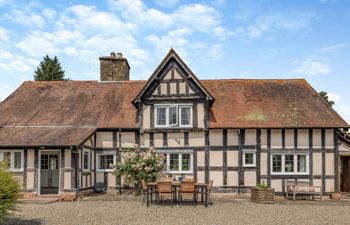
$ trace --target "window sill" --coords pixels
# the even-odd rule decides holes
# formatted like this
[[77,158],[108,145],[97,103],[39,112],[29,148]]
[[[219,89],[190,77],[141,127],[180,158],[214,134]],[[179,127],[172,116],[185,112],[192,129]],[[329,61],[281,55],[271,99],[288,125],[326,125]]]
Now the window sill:
[[112,169],[97,169],[96,172],[114,172],[114,170]]
[[247,164],[249,165],[243,165],[243,167],[255,168],[257,166],[255,165],[251,165]]
[[193,174],[193,171],[166,171],[163,173],[170,174]]
[[16,173],[21,172],[23,172],[23,169],[9,169],[8,172]]
[[300,175],[311,175],[308,173],[282,173],[284,172],[275,173],[271,172],[271,175],[290,175],[288,176],[293,175],[297,176]]

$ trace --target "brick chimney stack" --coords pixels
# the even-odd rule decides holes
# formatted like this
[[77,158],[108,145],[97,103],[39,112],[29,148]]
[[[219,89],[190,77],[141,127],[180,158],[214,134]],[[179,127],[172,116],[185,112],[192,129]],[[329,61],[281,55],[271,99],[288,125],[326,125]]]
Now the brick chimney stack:
[[112,52],[111,51],[110,56],[99,57],[100,63],[100,81],[125,81],[129,80],[129,75],[130,67],[128,63],[127,59],[122,56],[122,53],[118,53]]

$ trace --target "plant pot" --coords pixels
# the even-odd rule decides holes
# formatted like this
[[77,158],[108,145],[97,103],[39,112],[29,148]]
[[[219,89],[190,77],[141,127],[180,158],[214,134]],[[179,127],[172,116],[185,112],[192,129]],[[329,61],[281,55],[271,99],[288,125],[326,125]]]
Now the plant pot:
[[253,202],[267,204],[273,204],[274,202],[274,200],[275,192],[273,188],[259,189],[261,188],[252,187],[251,190],[251,201]]
[[331,193],[330,197],[331,199],[339,201],[341,198],[341,193],[339,192],[335,192]]

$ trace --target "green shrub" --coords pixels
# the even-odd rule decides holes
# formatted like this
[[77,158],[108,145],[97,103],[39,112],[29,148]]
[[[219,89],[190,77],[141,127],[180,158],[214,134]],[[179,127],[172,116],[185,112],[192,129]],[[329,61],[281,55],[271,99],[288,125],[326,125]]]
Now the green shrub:
[[257,184],[256,188],[259,190],[265,190],[269,188],[269,186],[264,182],[266,181],[261,182],[263,183]]
[[4,161],[3,161],[1,162],[0,163],[0,223],[7,218],[10,214],[15,208],[15,203],[18,197],[21,190],[20,184],[18,180],[14,175],[9,172],[8,171]]
[[119,176],[123,176],[126,184],[134,187],[134,193],[138,195],[141,185],[141,181],[149,182],[154,181],[160,176],[161,172],[165,169],[164,162],[164,155],[156,153],[153,149],[149,149],[145,151],[141,151],[136,149],[131,149],[124,153],[122,157],[123,157],[123,161],[114,167],[114,173]]

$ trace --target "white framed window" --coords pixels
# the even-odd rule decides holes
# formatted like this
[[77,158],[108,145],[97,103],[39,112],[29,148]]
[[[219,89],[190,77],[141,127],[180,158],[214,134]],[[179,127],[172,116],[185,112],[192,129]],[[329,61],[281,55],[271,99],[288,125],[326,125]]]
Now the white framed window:
[[309,173],[309,155],[306,153],[273,153],[271,156],[271,174],[295,175],[308,175]]
[[163,153],[165,157],[164,161],[165,160],[166,169],[168,173],[174,173],[189,174],[193,173],[193,152],[189,150],[188,151],[184,151],[178,152],[180,151],[173,151],[165,150],[163,151],[159,151],[162,155]]
[[180,126],[187,126],[191,127],[192,125],[192,106],[179,106],[179,111],[180,117],[179,115],[180,121]]
[[256,167],[256,151],[243,151],[243,166],[246,167]]
[[90,170],[91,160],[90,155],[90,151],[84,150],[83,153],[83,169],[84,171],[88,171]]
[[98,153],[97,156],[97,171],[102,172],[109,172],[113,171],[113,167],[116,163],[116,155],[112,153]]
[[157,104],[159,105],[155,105],[155,117],[154,119],[155,123],[155,127],[192,127],[192,114],[193,109],[192,104],[175,104],[171,105]]
[[16,172],[22,172],[23,170],[23,161],[24,163],[23,156],[23,150],[1,150],[0,153],[0,161],[1,161],[5,160],[5,164],[7,167],[9,171]]

